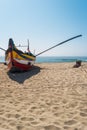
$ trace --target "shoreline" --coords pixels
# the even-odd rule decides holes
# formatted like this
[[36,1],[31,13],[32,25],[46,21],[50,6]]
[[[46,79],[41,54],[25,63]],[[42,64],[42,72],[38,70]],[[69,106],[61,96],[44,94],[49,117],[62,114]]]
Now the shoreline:
[[77,130],[75,129],[82,130],[86,130],[87,128],[87,63],[83,62],[82,61],[82,66],[78,68],[73,68],[74,62],[67,63],[63,62],[65,63],[36,63],[34,64],[38,67],[33,70],[27,72],[19,73],[8,73],[7,66],[0,64],[0,129],[7,130]]
[[[81,60],[83,62],[87,62],[87,56],[38,56],[40,57],[36,57],[35,63],[59,63],[64,62],[62,63],[68,62],[66,63],[72,62],[76,62],[77,60]],[[0,60],[1,62],[5,62],[4,59],[4,57],[1,57]]]

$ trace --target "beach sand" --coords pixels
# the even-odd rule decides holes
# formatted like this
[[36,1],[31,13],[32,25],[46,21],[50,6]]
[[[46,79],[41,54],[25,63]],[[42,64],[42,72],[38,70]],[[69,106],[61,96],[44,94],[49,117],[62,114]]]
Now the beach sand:
[[82,66],[78,68],[73,68],[74,63],[42,63],[40,64],[36,64],[37,67],[36,67],[31,71],[20,73],[12,73],[12,74],[8,72],[7,66],[0,64],[0,130],[87,130],[87,63],[82,63]]

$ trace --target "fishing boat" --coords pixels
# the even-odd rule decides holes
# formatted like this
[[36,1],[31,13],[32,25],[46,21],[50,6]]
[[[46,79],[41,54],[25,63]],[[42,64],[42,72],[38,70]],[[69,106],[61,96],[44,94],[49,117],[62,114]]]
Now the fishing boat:
[[19,71],[18,70],[22,71],[26,71],[30,70],[33,66],[34,63],[36,59],[36,56],[35,56],[30,52],[29,47],[28,45],[28,52],[24,52],[18,49],[17,48],[14,43],[12,39],[9,39],[8,48],[5,52],[5,57],[6,65],[7,65],[9,70],[12,71],[17,71],[15,70]]

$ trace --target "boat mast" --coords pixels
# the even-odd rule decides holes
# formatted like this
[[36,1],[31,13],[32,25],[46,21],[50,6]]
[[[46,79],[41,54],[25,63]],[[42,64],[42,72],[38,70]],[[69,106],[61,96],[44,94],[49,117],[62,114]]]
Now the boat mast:
[[1,50],[6,51],[5,49],[0,47]]
[[27,50],[29,54],[30,52],[29,43],[29,39],[27,41],[28,43],[28,45]]

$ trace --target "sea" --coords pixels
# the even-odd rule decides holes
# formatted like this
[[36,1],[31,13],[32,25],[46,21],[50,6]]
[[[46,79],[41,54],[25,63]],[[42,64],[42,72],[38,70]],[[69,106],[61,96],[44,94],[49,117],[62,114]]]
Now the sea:
[[[34,62],[39,63],[51,63],[64,62],[76,62],[77,60],[81,60],[83,62],[87,62],[87,56],[38,56],[37,58],[36,56],[36,61]],[[0,63],[5,62],[5,57],[4,56],[0,56]]]

